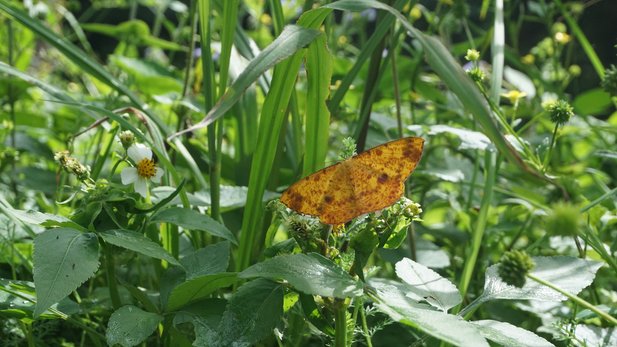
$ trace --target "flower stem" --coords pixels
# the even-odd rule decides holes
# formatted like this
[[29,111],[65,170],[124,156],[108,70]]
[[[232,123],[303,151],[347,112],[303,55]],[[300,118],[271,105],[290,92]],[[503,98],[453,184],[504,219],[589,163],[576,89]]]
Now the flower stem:
[[551,138],[551,141],[547,154],[544,159],[543,166],[543,171],[545,172],[546,170],[551,157],[553,148],[554,146],[557,133],[559,125],[555,123],[555,127]]
[[609,315],[605,312],[600,310],[595,306],[577,296],[567,292],[547,281],[541,279],[531,274],[527,274],[527,277],[558,292],[572,300],[579,305],[584,307],[590,310],[608,322],[614,325],[617,325],[617,319]]

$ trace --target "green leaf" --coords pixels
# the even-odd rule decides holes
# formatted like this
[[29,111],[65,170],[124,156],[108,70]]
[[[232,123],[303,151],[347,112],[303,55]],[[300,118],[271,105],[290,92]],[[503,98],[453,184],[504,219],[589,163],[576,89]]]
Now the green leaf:
[[462,150],[467,149],[472,149],[485,150],[491,145],[491,141],[487,136],[480,132],[464,129],[452,127],[447,125],[433,125],[429,127],[429,135],[436,135],[444,133],[453,135],[461,141],[458,145],[458,149]]
[[398,262],[395,267],[397,276],[410,286],[407,296],[416,300],[420,301],[424,300],[433,306],[445,312],[449,309],[459,304],[462,300],[461,296],[455,285],[432,270],[407,258]]
[[279,62],[292,55],[307,45],[322,33],[318,30],[305,28],[289,24],[277,38],[256,57],[250,62],[246,68],[236,79],[226,92],[219,100],[218,104],[210,110],[204,119],[200,122],[176,135],[202,128],[210,124],[223,115],[239,100],[245,90],[261,76],[265,72]]
[[82,233],[76,230],[68,228],[57,228],[45,232],[34,238],[34,281],[36,288],[37,302],[34,314],[38,316],[53,304],[59,301],[76,289],[96,272],[99,266],[99,246],[96,235],[92,233]]
[[332,58],[329,53],[326,44],[326,37],[322,35],[315,39],[309,46],[307,50],[306,61],[305,65],[307,77],[306,124],[306,130],[305,141],[306,141],[304,161],[303,177],[324,167],[324,164],[328,147],[328,140],[330,121],[330,112],[326,105],[326,100],[329,95],[329,86],[331,81],[332,71]]
[[456,315],[451,315],[440,311],[436,311],[425,305],[419,303],[405,295],[409,287],[390,280],[380,279],[372,279],[368,284],[374,289],[379,300],[376,303],[376,307],[394,320],[417,329],[425,333],[456,346],[475,347],[488,347],[489,345],[486,341],[479,333],[475,326]]
[[303,254],[285,255],[272,258],[256,264],[239,273],[239,278],[250,278],[261,277],[273,280],[285,280],[296,289],[307,294],[341,298],[356,297],[362,295],[362,284],[351,277],[348,273],[328,259],[318,254],[313,253],[309,255]]
[[227,287],[233,284],[237,281],[237,273],[219,273],[195,277],[180,284],[172,290],[167,302],[167,310],[170,311],[176,310],[181,307],[191,302],[207,297],[215,291],[221,288]]
[[491,320],[470,321],[476,326],[478,330],[484,337],[501,345],[507,347],[549,347],[554,345],[543,338],[530,331],[520,328],[508,323]]
[[107,230],[100,233],[99,234],[105,242],[136,252],[140,253],[149,257],[165,260],[170,263],[176,265],[180,265],[179,261],[176,259],[163,248],[161,246],[142,234],[129,230],[116,229],[114,230]]
[[215,244],[206,246],[186,256],[180,260],[186,271],[186,275],[187,279],[191,279],[195,277],[218,273],[226,271],[229,264],[230,254],[230,243],[226,241]]
[[135,346],[143,341],[154,332],[158,325],[164,318],[157,314],[144,311],[135,306],[128,305],[122,307],[114,312],[109,319],[106,334],[106,339],[109,346],[119,344],[125,347]]
[[577,95],[572,104],[576,113],[583,116],[590,115],[596,115],[605,113],[613,103],[609,94],[601,88],[597,88],[588,90]]
[[172,92],[180,93],[182,89],[182,82],[178,79],[164,67],[153,62],[141,59],[137,59],[121,56],[109,56],[112,63],[131,76],[136,85],[143,93],[150,94],[166,94]]
[[[553,257],[533,257],[536,266],[531,273],[535,276],[543,280],[547,281],[568,292],[575,295],[592,283],[596,273],[603,263],[599,262],[564,256],[557,256]],[[509,285],[502,281],[498,274],[498,263],[486,269],[484,291],[480,300],[485,301],[496,299],[523,300],[562,301],[567,300],[567,297],[557,292],[534,281],[528,279],[523,287],[519,288]]]
[[86,231],[86,229],[77,224],[71,220],[63,216],[39,212],[37,211],[28,211],[12,209],[11,212],[16,218],[25,223],[40,225],[46,227],[53,227],[60,226],[79,230]]
[[[4,279],[0,278],[0,318],[23,318],[25,317],[32,318],[36,302],[35,287],[34,282]],[[42,313],[40,317],[45,318],[60,318],[65,319],[69,315],[78,313],[80,309],[78,304],[66,297],[53,305],[49,309]]]
[[215,329],[199,318],[194,321],[196,337],[195,346],[226,346],[249,347],[270,334],[279,322],[283,314],[283,300],[284,294],[283,287],[279,284],[263,279],[258,279],[242,285],[232,297],[217,328]]
[[213,235],[232,242],[233,244],[237,244],[236,239],[232,232],[223,225],[206,215],[187,208],[174,207],[160,211],[149,220],[152,222],[164,222],[173,224],[189,230],[196,230],[205,231]]

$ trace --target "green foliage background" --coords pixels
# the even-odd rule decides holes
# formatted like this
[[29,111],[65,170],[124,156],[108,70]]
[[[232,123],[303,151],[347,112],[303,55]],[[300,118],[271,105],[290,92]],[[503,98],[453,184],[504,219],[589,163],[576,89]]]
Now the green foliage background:
[[[613,2],[542,1],[269,1],[67,1],[31,4],[0,0],[0,340],[8,346],[35,345],[304,346],[406,346],[411,344],[473,346],[496,344],[508,346],[614,345],[616,289],[617,96],[614,40],[593,30],[612,21]],[[422,161],[406,184],[406,199],[380,212],[362,216],[335,230],[285,208],[275,200],[282,191],[300,178],[337,161],[356,144],[358,152],[404,136],[420,136],[426,140]],[[151,149],[165,175],[145,199],[121,183],[120,172],[131,165],[118,138],[126,130]],[[537,266],[527,274],[509,262],[511,276],[526,283],[521,289],[507,285],[497,265],[505,251],[524,250]],[[70,167],[55,160],[66,149]]]

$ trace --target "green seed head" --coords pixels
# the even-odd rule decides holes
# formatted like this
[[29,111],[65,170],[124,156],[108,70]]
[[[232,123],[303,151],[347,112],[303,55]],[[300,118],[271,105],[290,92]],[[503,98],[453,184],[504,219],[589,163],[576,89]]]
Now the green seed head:
[[617,68],[615,65],[611,65],[611,67],[607,69],[606,69],[604,78],[603,79],[601,84],[604,90],[610,94],[612,96],[617,96]]
[[578,234],[578,227],[580,219],[580,209],[571,203],[563,202],[559,202],[552,206],[552,210],[545,219],[545,226],[546,230],[549,235],[574,236]]
[[574,111],[572,106],[568,102],[564,100],[558,100],[552,103],[551,103],[546,107],[546,111],[547,111],[550,117],[551,121],[557,125],[562,125],[568,122],[573,115],[574,115]]
[[529,271],[532,270],[535,265],[530,256],[526,252],[517,250],[515,251],[506,252],[502,257],[499,264],[498,273],[502,280],[508,284],[519,288],[523,287],[526,281],[526,276]]

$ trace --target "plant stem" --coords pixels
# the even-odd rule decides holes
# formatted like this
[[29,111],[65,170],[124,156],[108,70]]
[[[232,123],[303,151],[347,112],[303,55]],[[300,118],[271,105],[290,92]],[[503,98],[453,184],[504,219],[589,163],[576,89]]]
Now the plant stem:
[[369,334],[364,307],[362,302],[360,301],[358,302],[359,308],[359,312],[362,326],[362,330],[364,337],[365,335],[367,347],[372,347],[372,343],[370,334]]
[[[463,297],[465,297],[472,277],[481,245],[483,236],[486,226],[493,193],[493,189],[496,177],[497,166],[496,153],[488,151],[485,152],[485,169],[487,170],[482,201],[479,215],[472,233],[472,249],[469,255],[462,274],[459,288]],[[460,308],[460,305],[457,310],[457,312]]]
[[335,315],[335,347],[347,347],[347,320],[346,316],[347,306],[344,299],[335,299],[334,305]]
[[547,166],[550,161],[551,156],[553,147],[554,147],[556,135],[557,135],[558,127],[558,125],[556,124],[551,138],[551,142],[546,156],[545,156],[543,164],[543,171],[546,172]]
[[527,274],[527,277],[558,292],[563,295],[574,301],[575,303],[588,309],[595,313],[602,318],[613,325],[617,325],[617,319],[609,315],[605,312],[600,310],[593,305],[577,296],[567,292],[547,281],[541,279],[531,274]]
[[112,250],[112,246],[107,244],[103,241],[101,241],[104,250],[106,271],[108,285],[110,296],[114,310],[120,309],[121,302],[117,286],[116,278],[115,273],[115,265]]

